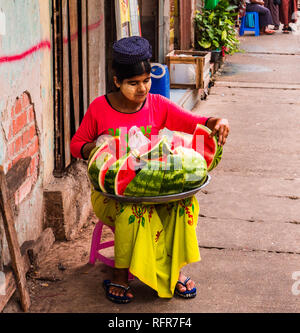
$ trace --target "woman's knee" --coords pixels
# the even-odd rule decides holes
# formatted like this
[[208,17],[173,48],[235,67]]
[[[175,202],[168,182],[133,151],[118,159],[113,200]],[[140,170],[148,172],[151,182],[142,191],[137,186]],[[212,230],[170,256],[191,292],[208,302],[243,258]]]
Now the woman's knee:
[[261,6],[260,5],[261,8],[259,12],[260,14],[265,15],[270,15],[271,14],[269,9],[265,7]]

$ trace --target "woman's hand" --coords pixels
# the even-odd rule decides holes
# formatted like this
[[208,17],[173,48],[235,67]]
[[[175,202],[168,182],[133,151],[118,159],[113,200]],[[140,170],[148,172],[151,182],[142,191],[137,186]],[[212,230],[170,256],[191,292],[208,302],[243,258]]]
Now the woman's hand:
[[81,152],[83,159],[88,160],[89,156],[91,152],[96,146],[95,142],[91,142],[93,143],[86,143],[82,148]]
[[210,137],[212,137],[216,135],[218,136],[218,145],[219,145],[223,146],[226,142],[226,140],[229,134],[230,128],[229,129],[229,124],[227,119],[219,118],[210,118],[207,123],[207,127],[208,127],[212,130],[212,134],[211,132]]

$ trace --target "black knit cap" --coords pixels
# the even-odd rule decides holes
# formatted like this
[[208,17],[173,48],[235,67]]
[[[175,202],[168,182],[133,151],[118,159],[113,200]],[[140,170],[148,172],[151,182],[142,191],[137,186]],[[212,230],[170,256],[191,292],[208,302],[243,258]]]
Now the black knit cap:
[[135,64],[140,62],[144,60],[150,59],[152,56],[152,48],[147,39],[137,36],[133,36],[131,37],[126,37],[114,42],[113,47],[113,57],[116,62],[122,64]]

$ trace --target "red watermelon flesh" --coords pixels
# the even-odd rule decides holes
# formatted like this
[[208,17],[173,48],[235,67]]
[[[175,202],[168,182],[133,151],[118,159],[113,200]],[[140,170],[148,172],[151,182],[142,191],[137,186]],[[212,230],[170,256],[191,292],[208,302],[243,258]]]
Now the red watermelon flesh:
[[123,195],[126,188],[130,182],[134,179],[137,174],[145,164],[142,160],[137,159],[131,154],[130,154],[120,167],[117,173],[115,180],[115,194],[118,195]]
[[173,135],[171,145],[171,149],[173,150],[180,146],[182,146],[186,148],[191,148],[192,144],[191,140],[184,135],[179,132],[174,132]]
[[223,150],[222,147],[218,145],[217,136],[210,138],[211,130],[205,126],[198,124],[193,134],[192,143],[192,148],[203,156],[206,160],[207,166],[208,171],[212,170],[218,164],[221,159]]
[[[122,154],[120,137],[116,136],[117,137],[112,137],[105,141],[101,146],[96,148],[94,154],[90,158],[88,165],[88,169],[89,175],[93,185],[94,185],[95,189],[105,192],[104,183],[105,174],[112,163],[119,159]],[[124,143],[121,144],[124,145]]]

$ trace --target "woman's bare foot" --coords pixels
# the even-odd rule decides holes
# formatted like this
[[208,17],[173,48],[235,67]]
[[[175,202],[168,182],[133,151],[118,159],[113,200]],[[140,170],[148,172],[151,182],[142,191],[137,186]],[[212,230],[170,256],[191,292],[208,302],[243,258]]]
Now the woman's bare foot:
[[[128,281],[128,269],[120,269],[114,268],[112,283],[118,284],[124,286],[124,287],[128,287],[129,286]],[[124,296],[124,292],[125,293],[124,289],[114,286],[110,286],[109,291],[112,294],[116,296]],[[129,298],[133,298],[134,297],[130,290],[126,294]]]
[[265,29],[264,34],[270,35],[275,33],[275,31],[270,29]]
[[[181,292],[185,292],[187,290],[192,290],[195,286],[195,285],[194,281],[190,279],[186,284],[186,287],[179,283],[176,284],[176,288]],[[187,278],[182,272],[180,272],[178,280],[183,283],[184,283]]]
[[260,31],[261,34],[271,35],[275,33],[275,31],[270,29],[267,27],[263,27]]

